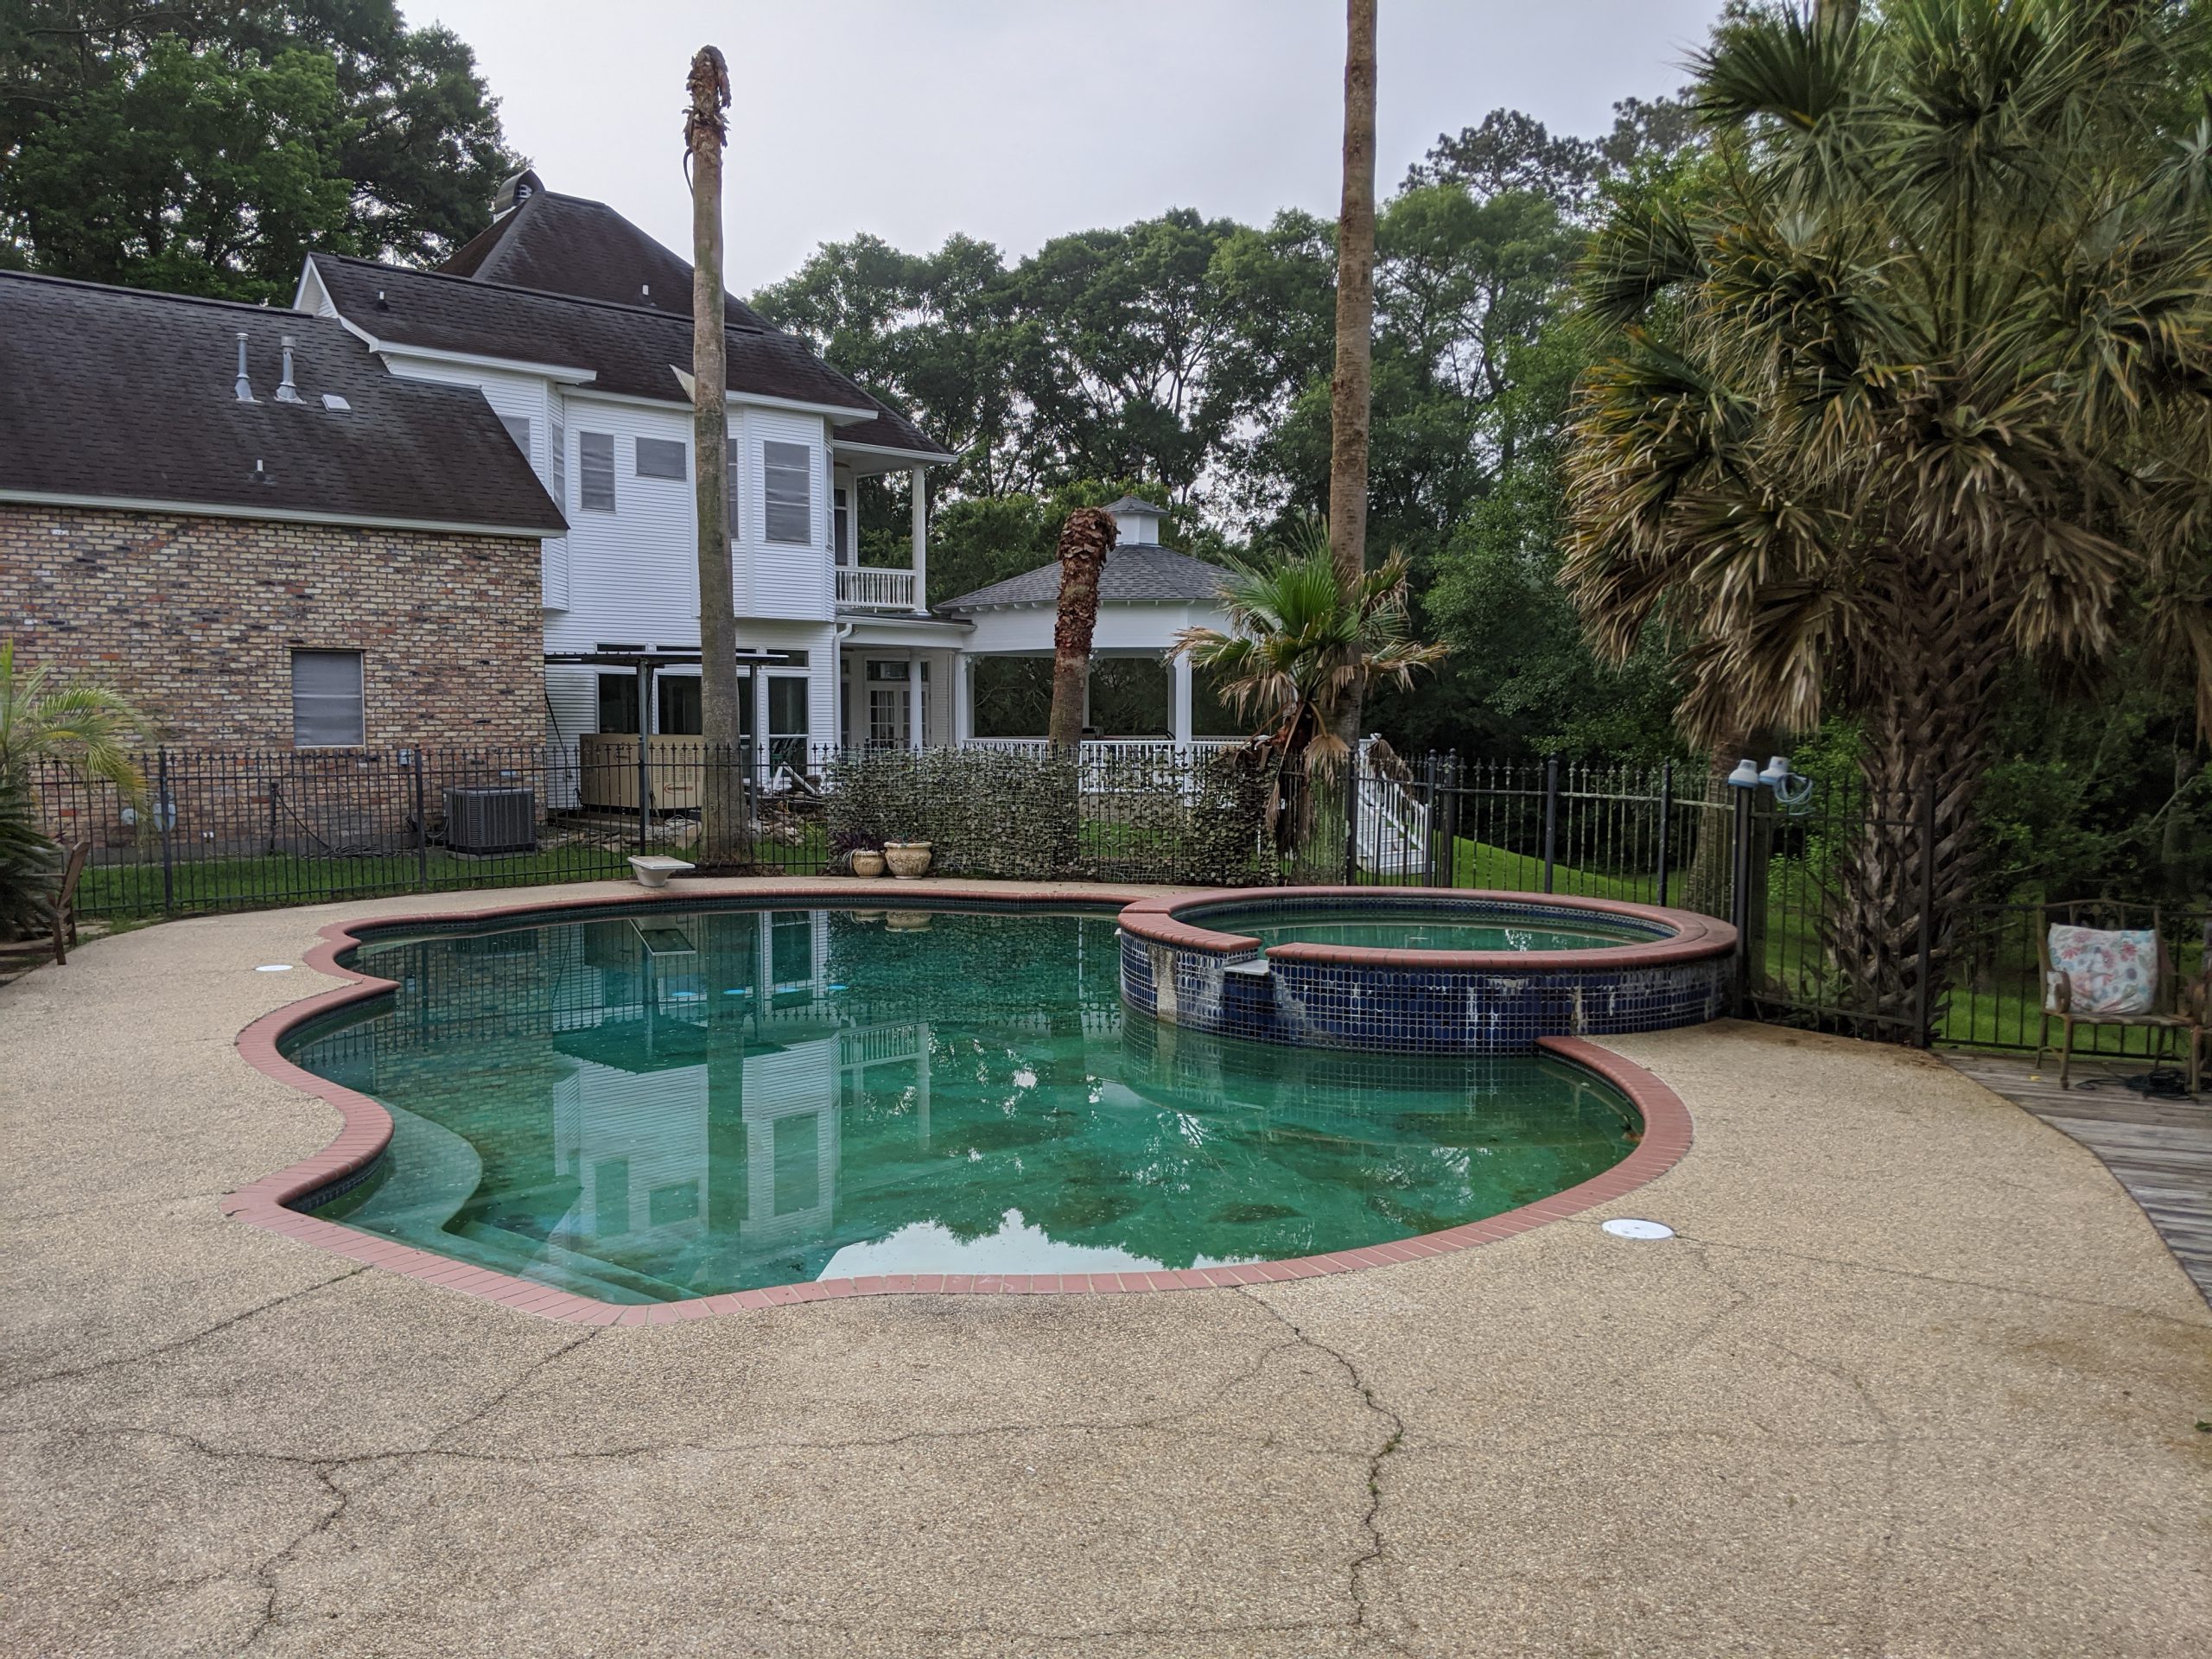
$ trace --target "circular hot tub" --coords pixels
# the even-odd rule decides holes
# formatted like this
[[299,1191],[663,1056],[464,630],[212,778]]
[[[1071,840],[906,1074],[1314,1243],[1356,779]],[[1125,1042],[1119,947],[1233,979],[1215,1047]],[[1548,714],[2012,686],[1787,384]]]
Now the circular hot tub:
[[1121,983],[1127,1005],[1166,1024],[1274,1043],[1415,1052],[1529,1052],[1544,1036],[1597,1036],[1704,1023],[1728,1011],[1736,938],[1732,926],[1693,912],[1606,900],[1433,888],[1316,887],[1196,893],[1138,901],[1120,912]]

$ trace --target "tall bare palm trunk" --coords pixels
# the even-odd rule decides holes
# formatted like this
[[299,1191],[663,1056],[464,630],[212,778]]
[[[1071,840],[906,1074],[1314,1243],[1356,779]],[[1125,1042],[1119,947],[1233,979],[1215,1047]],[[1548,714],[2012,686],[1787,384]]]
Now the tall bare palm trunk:
[[741,744],[742,715],[737,672],[733,567],[727,480],[728,455],[721,211],[722,158],[728,128],[722,112],[732,100],[726,64],[718,48],[707,45],[696,53],[690,69],[684,132],[691,173],[694,248],[693,311],[694,441],[702,668],[702,738],[706,757],[699,858],[710,866],[742,861],[749,854],[749,817]]
[[1058,549],[1061,575],[1054,637],[1055,649],[1052,698],[1048,724],[1048,741],[1054,750],[1073,750],[1080,745],[1091,652],[1097,615],[1099,581],[1106,558],[1117,540],[1117,527],[1112,516],[1097,508],[1080,508],[1069,515],[1061,530]]
[[1061,528],[1058,549],[1061,575],[1056,623],[1052,698],[1048,722],[1049,771],[1046,786],[1058,797],[1050,841],[1053,873],[1078,875],[1081,849],[1081,748],[1091,652],[1096,621],[1101,572],[1119,533],[1114,518],[1100,509],[1083,507],[1070,514]]
[[[1342,192],[1338,238],[1338,252],[1329,501],[1329,539],[1332,562],[1349,592],[1364,568],[1368,503],[1375,239],[1376,0],[1348,0]],[[1357,739],[1362,715],[1360,692],[1355,688],[1344,700],[1335,716],[1334,734],[1349,746]]]

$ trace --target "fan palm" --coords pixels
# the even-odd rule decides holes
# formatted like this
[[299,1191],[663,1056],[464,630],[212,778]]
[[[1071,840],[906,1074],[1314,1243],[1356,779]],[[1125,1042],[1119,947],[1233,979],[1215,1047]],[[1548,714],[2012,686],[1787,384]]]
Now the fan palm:
[[92,680],[55,684],[45,666],[17,671],[13,640],[0,640],[0,779],[28,789],[35,766],[48,762],[61,764],[88,780],[111,785],[133,801],[143,794],[144,780],[132,751],[152,737],[155,724],[114,688]]
[[1844,902],[1829,947],[1871,1012],[1904,1012],[1916,998],[1921,858],[1932,861],[1933,998],[1971,869],[1976,791],[1991,759],[1994,682],[2018,658],[2078,675],[2139,630],[2212,722],[2212,149],[2202,89],[2204,10],[2108,0],[1893,0],[1878,9],[1763,10],[1725,27],[1698,66],[1697,104],[1713,144],[1688,187],[1624,202],[1599,236],[1586,278],[1586,308],[1612,340],[1582,381],[1571,424],[1567,581],[1597,642],[1624,657],[1656,619],[1685,643],[1684,726],[1703,741],[1759,723],[1804,731],[1836,709],[1859,717],[1869,827],[1840,871]]
[[1341,709],[1381,683],[1408,687],[1418,671],[1433,666],[1448,652],[1447,645],[1415,642],[1408,633],[1408,560],[1399,551],[1348,584],[1333,562],[1326,536],[1317,524],[1302,524],[1287,550],[1269,562],[1230,563],[1222,584],[1221,602],[1231,623],[1231,632],[1192,626],[1177,634],[1172,649],[1214,677],[1220,693],[1242,716],[1256,718],[1265,727],[1261,738],[1284,762],[1294,759],[1307,772],[1335,770],[1351,752],[1335,727]]

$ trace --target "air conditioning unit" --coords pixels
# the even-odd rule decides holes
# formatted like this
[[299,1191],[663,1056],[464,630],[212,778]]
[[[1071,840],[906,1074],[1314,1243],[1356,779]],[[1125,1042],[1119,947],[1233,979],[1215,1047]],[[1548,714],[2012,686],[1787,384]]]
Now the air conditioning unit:
[[446,846],[455,853],[480,855],[534,851],[536,848],[535,792],[528,787],[448,787],[443,790]]

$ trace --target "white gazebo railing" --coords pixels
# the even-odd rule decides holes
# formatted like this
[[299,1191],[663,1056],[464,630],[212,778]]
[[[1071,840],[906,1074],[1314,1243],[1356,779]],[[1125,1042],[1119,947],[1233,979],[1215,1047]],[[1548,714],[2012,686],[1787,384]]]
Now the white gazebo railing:
[[852,608],[912,611],[916,605],[916,574],[912,569],[857,566],[840,566],[836,569],[835,599],[838,606]]

